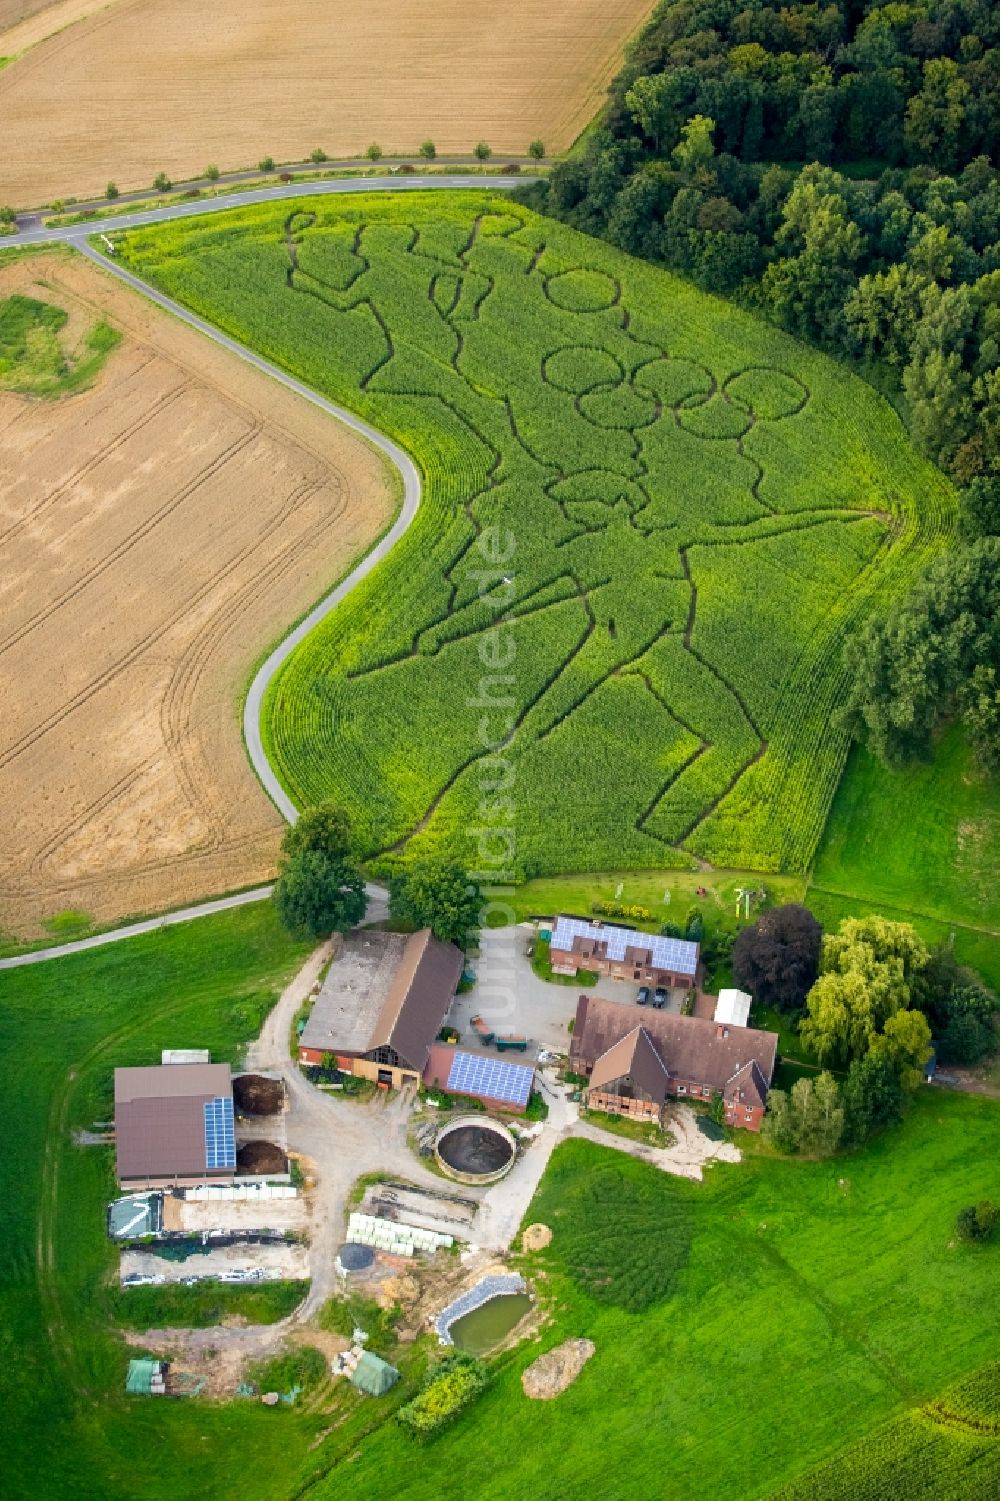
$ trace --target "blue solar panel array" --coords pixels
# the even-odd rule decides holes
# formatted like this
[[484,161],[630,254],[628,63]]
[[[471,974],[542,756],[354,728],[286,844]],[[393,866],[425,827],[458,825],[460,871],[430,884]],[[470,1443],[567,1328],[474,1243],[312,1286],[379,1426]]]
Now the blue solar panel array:
[[471,1095],[505,1102],[518,1106],[526,1106],[530,1097],[534,1071],[532,1068],[501,1061],[487,1056],[460,1052],[455,1053],[451,1066],[446,1087],[449,1092]]
[[205,1151],[206,1169],[213,1170],[236,1167],[235,1129],[232,1098],[218,1097],[204,1104]]

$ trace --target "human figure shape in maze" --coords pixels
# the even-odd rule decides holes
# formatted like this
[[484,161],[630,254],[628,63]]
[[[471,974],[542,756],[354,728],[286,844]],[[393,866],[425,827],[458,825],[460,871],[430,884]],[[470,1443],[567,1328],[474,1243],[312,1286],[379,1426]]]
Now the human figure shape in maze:
[[[696,593],[686,553],[695,543],[733,544],[803,527],[805,512],[785,515],[760,498],[761,465],[744,451],[744,438],[756,423],[786,420],[803,409],[809,394],[796,377],[758,365],[721,379],[695,359],[674,355],[647,330],[637,337],[617,283],[605,272],[565,266],[550,269],[514,213],[478,218],[465,240],[451,223],[431,242],[418,227],[387,223],[313,234],[309,215],[290,223],[290,287],[316,296],[332,316],[364,320],[353,339],[358,381],[369,394],[439,403],[475,435],[480,465],[470,465],[465,506],[470,534],[443,571],[450,588],[448,610],[415,626],[413,653],[433,653],[494,626],[499,612],[515,620],[576,596],[581,606],[580,640],[532,702],[521,705],[516,735],[522,745],[545,736],[615,673],[637,672],[702,747],[697,762],[664,786],[655,808],[647,810],[647,830],[681,843],[766,745],[738,687],[696,652]],[[500,523],[531,544],[519,546],[514,573],[485,598],[469,564],[471,545],[483,527]],[[693,684],[699,672],[712,675],[710,713]],[[824,509],[816,518],[827,522],[839,513]]]

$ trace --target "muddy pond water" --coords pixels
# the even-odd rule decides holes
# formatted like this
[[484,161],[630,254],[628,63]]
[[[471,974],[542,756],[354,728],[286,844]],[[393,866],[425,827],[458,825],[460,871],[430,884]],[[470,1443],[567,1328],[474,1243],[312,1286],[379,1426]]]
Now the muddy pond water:
[[532,1306],[532,1298],[526,1293],[514,1293],[495,1297],[464,1315],[450,1326],[450,1334],[455,1346],[467,1353],[478,1356],[486,1354],[502,1341]]

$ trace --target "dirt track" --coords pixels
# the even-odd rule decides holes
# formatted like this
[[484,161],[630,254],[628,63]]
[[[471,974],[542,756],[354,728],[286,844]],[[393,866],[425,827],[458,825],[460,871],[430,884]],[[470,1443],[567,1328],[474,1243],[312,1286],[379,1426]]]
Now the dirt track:
[[19,289],[69,310],[68,338],[104,316],[126,334],[95,386],[77,396],[43,403],[0,391],[0,525],[6,565],[0,585],[0,693],[7,707],[0,739],[0,797],[8,812],[0,836],[0,929],[31,938],[45,916],[74,907],[104,921],[264,879],[271,875],[282,823],[247,766],[238,728],[239,697],[254,658],[333,581],[388,521],[392,505],[389,480],[379,458],[350,434],[73,256],[51,255],[0,267],[0,297]]
[[457,0],[415,6],[406,0],[377,0],[366,6],[291,0],[120,0],[39,44],[0,75],[0,113],[5,125],[0,200],[24,209],[64,196],[101,193],[110,177],[123,189],[148,186],[160,170],[175,178],[196,176],[212,161],[224,169],[252,165],[268,153],[278,160],[303,160],[315,146],[332,155],[358,155],[375,139],[387,153],[412,151],[429,136],[441,153],[466,153],[485,138],[498,156],[522,152],[536,136],[552,151],[568,147],[596,112],[627,40],[653,8],[653,0],[523,0],[474,12]]

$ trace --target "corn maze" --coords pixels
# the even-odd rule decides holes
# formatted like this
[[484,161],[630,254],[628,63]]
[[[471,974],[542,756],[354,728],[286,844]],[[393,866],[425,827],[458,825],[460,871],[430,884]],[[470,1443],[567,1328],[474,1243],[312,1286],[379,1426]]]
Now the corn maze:
[[517,874],[708,863],[768,870],[800,869],[810,863],[848,748],[833,718],[844,691],[843,638],[908,584],[953,528],[953,495],[943,478],[915,454],[890,407],[841,367],[746,314],[586,237],[491,195],[432,192],[247,208],[228,215],[130,232],[121,257],[140,274],[404,444],[422,466],[425,493],[416,521],[390,556],[288,661],[265,706],[268,755],[299,804],[335,794],[351,807],[368,856],[388,862],[448,847],[467,860],[483,827],[512,825]]

